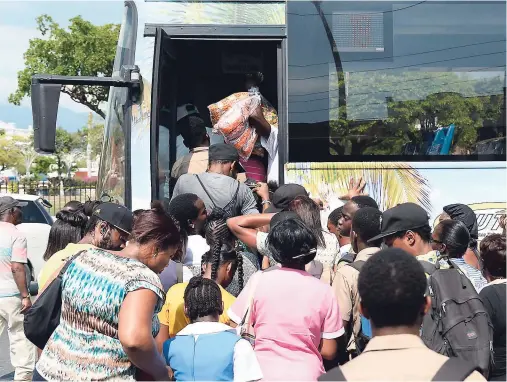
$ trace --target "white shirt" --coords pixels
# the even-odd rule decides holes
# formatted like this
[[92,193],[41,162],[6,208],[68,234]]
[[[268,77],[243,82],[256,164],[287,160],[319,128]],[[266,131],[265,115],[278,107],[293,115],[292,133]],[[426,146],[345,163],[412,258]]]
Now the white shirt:
[[[234,374],[234,381],[256,381],[262,379],[263,375],[253,349],[249,342],[241,338],[235,345],[234,350],[233,370]],[[229,331],[236,333],[234,329],[224,324],[217,322],[197,322],[188,325],[177,334],[177,336],[184,335],[193,335],[196,342],[200,334],[208,334],[217,333],[225,331]]]
[[339,250],[340,254],[340,258],[347,254],[348,253],[352,251],[352,247],[351,244],[347,244],[345,245],[340,247]]
[[188,235],[188,240],[185,257],[183,261],[184,265],[191,266],[201,266],[201,261],[204,254],[210,250],[209,246],[206,242],[205,238],[199,235]]
[[279,181],[279,167],[278,144],[278,128],[271,126],[271,132],[268,138],[262,137],[260,141],[262,146],[265,148],[268,154],[268,165],[267,180],[276,182],[278,185]]

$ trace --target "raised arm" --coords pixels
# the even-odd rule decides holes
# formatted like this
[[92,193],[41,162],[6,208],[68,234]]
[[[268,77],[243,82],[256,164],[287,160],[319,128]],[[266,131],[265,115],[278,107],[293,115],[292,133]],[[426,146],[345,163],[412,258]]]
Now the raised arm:
[[271,131],[271,125],[268,123],[263,114],[261,105],[260,104],[250,116],[250,123],[255,129],[258,135],[262,137],[269,138]]
[[256,248],[256,243],[257,229],[261,227],[269,224],[272,218],[276,214],[253,214],[247,215],[234,217],[227,220],[227,224],[232,233],[242,242],[246,245],[251,248]]

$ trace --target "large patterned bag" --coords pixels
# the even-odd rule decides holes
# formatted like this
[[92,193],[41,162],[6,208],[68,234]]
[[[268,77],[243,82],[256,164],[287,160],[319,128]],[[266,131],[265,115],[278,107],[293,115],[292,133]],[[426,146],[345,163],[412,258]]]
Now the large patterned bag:
[[241,93],[235,93],[216,103],[208,106],[213,124],[213,132],[222,134],[226,143],[233,145],[237,149],[241,159],[247,161],[255,148],[255,143],[257,140],[257,133],[250,125],[248,120],[253,111],[261,104],[264,116],[268,122],[273,126],[278,127],[278,120],[276,111],[260,93],[239,92]]

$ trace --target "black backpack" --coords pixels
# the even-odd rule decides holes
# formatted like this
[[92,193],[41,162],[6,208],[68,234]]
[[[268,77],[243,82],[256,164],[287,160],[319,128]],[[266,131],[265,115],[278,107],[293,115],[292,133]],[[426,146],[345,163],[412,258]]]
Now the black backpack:
[[60,322],[62,303],[62,290],[63,276],[70,265],[76,258],[85,251],[80,251],[69,259],[61,269],[58,275],[44,290],[35,302],[24,315],[24,332],[27,339],[40,349],[43,349],[56,328],[57,328]]
[[237,184],[237,188],[232,198],[224,207],[220,207],[216,205],[214,201],[198,175],[195,176],[206,194],[212,203],[213,207],[212,211],[208,211],[208,216],[212,215],[221,217],[226,220],[227,219],[236,216],[234,209],[237,198],[239,191],[240,186],[240,182],[236,180]]
[[[371,325],[368,319],[361,315],[360,318],[361,327],[359,333],[356,335],[354,335],[354,340],[356,347],[356,353],[361,355],[372,336]],[[345,265],[352,267],[359,272],[360,272],[365,263],[366,262],[362,260],[359,260]],[[353,330],[354,324],[354,320],[351,320],[351,327],[349,331],[351,335]]]
[[421,338],[430,349],[449,357],[457,357],[474,366],[487,378],[492,360],[493,328],[488,314],[484,307],[483,303],[474,287],[470,281],[452,260],[447,259],[450,269],[440,269],[440,265],[421,261],[426,273],[430,275],[428,279],[428,293],[431,298],[432,306],[424,318],[421,330]]

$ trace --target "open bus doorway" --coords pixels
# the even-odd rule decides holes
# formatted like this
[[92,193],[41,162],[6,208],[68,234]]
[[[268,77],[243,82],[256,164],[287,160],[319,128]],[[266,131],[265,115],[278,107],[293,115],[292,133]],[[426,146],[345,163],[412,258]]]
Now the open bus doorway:
[[221,135],[211,134],[212,124],[208,107],[234,93],[247,91],[247,74],[261,72],[263,80],[259,87],[261,93],[274,108],[278,111],[279,95],[278,61],[280,42],[275,40],[180,39],[164,38],[161,43],[158,76],[153,77],[158,79],[158,100],[156,109],[158,113],[157,157],[158,167],[158,199],[169,199],[175,182],[170,176],[172,166],[178,158],[188,153],[188,148],[184,146],[182,136],[176,127],[178,110],[183,105],[195,105],[207,128],[212,144],[224,140]]

